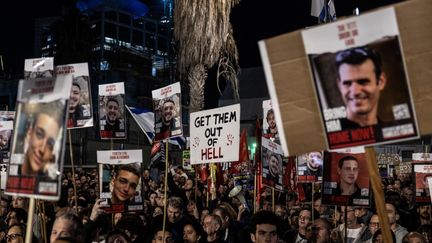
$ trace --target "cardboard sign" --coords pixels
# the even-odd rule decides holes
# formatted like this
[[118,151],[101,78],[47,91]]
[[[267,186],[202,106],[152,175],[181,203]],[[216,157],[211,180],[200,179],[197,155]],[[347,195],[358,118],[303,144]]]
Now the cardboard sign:
[[72,85],[69,104],[68,113],[68,117],[67,128],[69,129],[89,127],[93,127],[93,115],[90,80],[88,67],[88,63],[81,63],[77,64],[72,64],[57,66],[55,71],[57,76],[72,76]]
[[408,139],[418,138],[418,131],[412,99],[404,63],[394,9],[388,8],[383,10],[358,16],[319,27],[306,30],[302,32],[303,41],[309,58],[315,84],[316,91],[327,139],[328,148],[333,149],[362,145],[367,145],[402,141]]
[[143,211],[143,198],[141,193],[142,185],[141,181],[142,169],[142,150],[112,150],[110,151],[97,151],[97,158],[99,166],[99,178],[100,198],[105,200],[103,209],[108,212]]
[[220,162],[225,162],[238,161],[239,157],[239,153],[240,113],[240,105],[236,104],[219,108],[191,113],[190,116],[190,130],[191,144],[190,148],[191,152],[191,164],[213,163]]
[[167,138],[175,137],[183,135],[182,128],[182,122],[181,99],[181,89],[180,84],[178,81],[177,83],[152,91],[153,102],[155,117],[155,141],[160,141]]
[[120,83],[115,83],[109,84],[99,85],[99,119],[100,135],[101,139],[126,139],[125,109],[124,98],[125,93],[124,88],[124,83],[122,82]]
[[277,140],[278,142],[279,138],[278,127],[276,121],[275,112],[272,106],[272,101],[270,100],[266,100],[264,101],[263,102],[263,127],[262,136],[273,140],[273,141]]
[[[282,126],[279,130],[282,147],[291,155],[297,155],[312,151],[318,151],[327,148],[327,134],[324,128],[318,107],[320,106],[316,98],[313,76],[309,75],[313,71],[309,66],[309,60],[305,52],[305,47],[302,40],[301,31],[296,31],[259,42],[262,60],[270,95],[272,99],[277,121]],[[428,98],[430,95],[432,74],[427,72],[432,64],[432,44],[430,40],[432,36],[428,26],[432,26],[432,18],[428,16],[432,9],[432,2],[425,0],[417,0],[394,5],[396,13],[400,39],[403,44],[402,55],[407,61],[406,66],[412,93],[413,105],[416,111],[420,135],[432,134],[432,100]],[[382,21],[376,21],[370,27]],[[327,45],[323,40],[320,44]],[[420,18],[417,16],[425,16]]]
[[72,79],[60,76],[55,79],[51,78],[44,78],[28,80],[20,80],[18,88],[17,107],[10,162],[5,193],[11,195],[18,195],[49,200],[58,200],[60,193],[60,183],[63,165],[66,124],[68,103],[72,83]]

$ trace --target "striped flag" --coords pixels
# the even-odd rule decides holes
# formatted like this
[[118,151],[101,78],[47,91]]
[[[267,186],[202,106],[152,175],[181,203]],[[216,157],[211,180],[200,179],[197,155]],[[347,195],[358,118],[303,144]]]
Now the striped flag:
[[329,0],[327,4],[326,3],[327,0],[312,0],[311,5],[311,16],[314,16],[318,18],[321,23],[334,21],[337,19],[336,16],[336,12],[333,0]]
[[[129,107],[126,105],[127,110],[128,110],[148,139],[151,145],[155,136],[155,131],[154,127],[155,123],[154,113],[153,112],[148,110],[149,109],[143,109],[139,108]],[[170,138],[168,142],[181,148],[182,146],[186,144],[186,140],[183,136],[179,136],[179,137]]]

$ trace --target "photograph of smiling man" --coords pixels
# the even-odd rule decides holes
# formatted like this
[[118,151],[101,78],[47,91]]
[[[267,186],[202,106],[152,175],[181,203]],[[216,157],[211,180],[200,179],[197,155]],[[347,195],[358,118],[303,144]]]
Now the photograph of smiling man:
[[[400,141],[418,138],[418,129],[407,75],[404,62],[398,27],[393,9],[386,9],[379,12],[371,13],[307,30],[302,32],[306,52],[308,56],[317,96],[320,106],[323,124],[326,131],[328,148],[333,149],[363,145],[368,145]],[[325,31],[328,35],[321,35]]]

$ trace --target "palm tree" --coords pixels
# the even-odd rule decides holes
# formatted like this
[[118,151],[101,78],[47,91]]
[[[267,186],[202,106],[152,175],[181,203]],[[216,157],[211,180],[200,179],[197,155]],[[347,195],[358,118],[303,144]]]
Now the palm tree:
[[238,91],[238,75],[239,69],[237,48],[233,36],[232,26],[229,20],[231,9],[241,0],[210,0],[206,1],[198,0],[177,0],[174,5],[174,37],[178,44],[178,53],[177,62],[179,73],[181,78],[187,77],[189,82],[190,92],[190,112],[202,110],[204,106],[204,85],[207,78],[207,70],[212,67],[217,63],[217,81],[219,85],[220,76],[231,82],[236,100],[239,98]]

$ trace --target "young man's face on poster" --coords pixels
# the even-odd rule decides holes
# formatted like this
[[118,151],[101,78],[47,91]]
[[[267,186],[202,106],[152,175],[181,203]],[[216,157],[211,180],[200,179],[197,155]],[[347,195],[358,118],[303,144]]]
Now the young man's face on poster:
[[44,113],[40,113],[33,127],[29,129],[27,136],[29,137],[28,143],[29,143],[28,149],[26,153],[26,159],[25,163],[31,167],[25,172],[33,174],[43,171],[45,165],[49,162],[53,162],[54,158],[53,149],[56,142],[56,139],[60,129],[59,125],[55,119],[48,115]]
[[348,117],[357,116],[365,116],[371,113],[376,114],[377,112],[380,93],[384,88],[386,82],[383,73],[377,80],[374,64],[371,59],[366,59],[363,63],[356,65],[344,63],[339,68],[339,75],[338,86],[347,109]]
[[166,122],[170,122],[173,118],[174,117],[176,112],[175,111],[175,105],[173,101],[165,101],[162,107],[162,113],[163,121]]
[[107,120],[109,123],[113,123],[118,119],[119,115],[119,105],[116,101],[112,100],[109,100],[106,107],[107,116]]
[[278,156],[274,154],[271,154],[269,157],[268,161],[269,165],[269,170],[272,176],[279,176],[280,174],[281,161],[279,161]]
[[74,113],[77,108],[80,102],[81,92],[80,88],[77,84],[73,84],[71,90],[69,104],[69,113]]
[[111,203],[123,203],[132,199],[136,196],[136,190],[139,183],[139,176],[129,171],[125,170],[119,170],[117,174],[113,179],[112,184],[113,182],[113,189]]
[[275,129],[276,127],[276,123],[274,113],[272,110],[270,113],[269,111],[266,118],[270,129]]
[[337,167],[337,172],[340,178],[340,181],[345,183],[349,185],[355,184],[357,180],[358,176],[359,169],[358,166],[358,162],[355,160],[345,160],[343,163],[341,168]]

